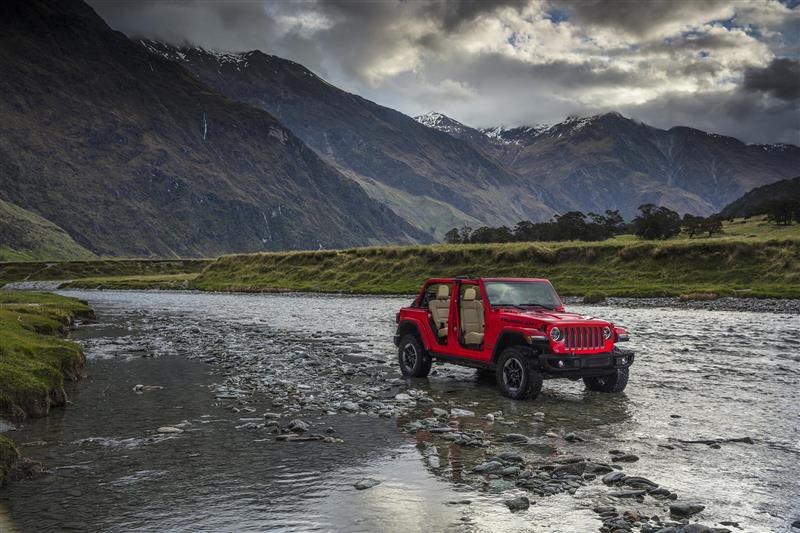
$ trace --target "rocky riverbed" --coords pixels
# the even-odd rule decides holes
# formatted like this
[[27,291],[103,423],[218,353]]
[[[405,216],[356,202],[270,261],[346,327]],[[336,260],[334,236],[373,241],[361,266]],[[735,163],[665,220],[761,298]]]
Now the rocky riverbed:
[[49,465],[52,474],[15,485],[3,496],[10,520],[22,531],[63,527],[66,514],[79,529],[119,530],[133,528],[210,529],[467,530],[702,532],[707,531],[791,531],[800,489],[796,474],[800,437],[797,425],[800,330],[796,314],[668,309],[631,309],[616,305],[570,307],[612,320],[632,330],[637,358],[628,390],[622,395],[589,394],[580,383],[548,381],[536,402],[514,402],[500,397],[490,378],[459,367],[437,364],[428,380],[404,380],[399,375],[391,342],[394,312],[407,301],[400,298],[305,295],[229,295],[188,293],[80,292],[96,309],[100,321],[77,332],[90,360],[87,381],[71,391],[73,407],[48,421],[32,421],[14,435],[26,454]]

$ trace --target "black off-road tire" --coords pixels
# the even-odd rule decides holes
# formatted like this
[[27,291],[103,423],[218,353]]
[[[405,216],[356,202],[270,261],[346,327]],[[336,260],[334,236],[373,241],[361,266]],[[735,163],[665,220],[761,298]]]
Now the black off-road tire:
[[585,377],[583,380],[588,390],[592,391],[608,393],[619,393],[625,390],[629,377],[629,368],[615,370],[612,374],[596,377]]
[[416,335],[412,334],[407,334],[402,337],[399,345],[398,358],[402,374],[406,377],[426,377],[430,372],[432,363],[432,359]]
[[532,359],[521,349],[517,347],[509,347],[502,351],[497,363],[496,378],[499,389],[504,396],[517,400],[532,399],[536,398],[542,390],[543,376],[534,368]]

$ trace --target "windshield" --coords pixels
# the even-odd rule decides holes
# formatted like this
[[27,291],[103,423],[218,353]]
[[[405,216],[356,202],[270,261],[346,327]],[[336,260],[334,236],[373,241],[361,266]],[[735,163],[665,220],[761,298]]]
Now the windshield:
[[489,303],[493,306],[536,306],[554,309],[562,305],[561,301],[550,284],[545,282],[492,281],[485,283],[485,289]]

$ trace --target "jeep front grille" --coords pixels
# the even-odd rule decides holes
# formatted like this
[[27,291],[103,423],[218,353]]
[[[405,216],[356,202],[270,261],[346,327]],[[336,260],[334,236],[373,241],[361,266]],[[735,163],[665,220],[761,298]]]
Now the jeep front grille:
[[603,348],[605,345],[605,340],[603,336],[602,326],[568,326],[564,328],[564,344],[567,349],[578,351],[581,350],[591,350]]

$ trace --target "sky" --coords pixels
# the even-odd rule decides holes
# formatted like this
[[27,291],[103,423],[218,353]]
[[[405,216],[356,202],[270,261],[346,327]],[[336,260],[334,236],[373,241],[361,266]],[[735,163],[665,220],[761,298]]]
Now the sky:
[[505,0],[483,1],[431,0],[379,0],[367,2],[340,0],[263,1],[257,0],[88,0],[109,25],[134,38],[143,37],[228,51],[258,50],[299,62],[336,86],[412,116],[436,110],[473,127],[514,126],[559,122],[569,115],[583,115],[614,111],[661,128],[683,125],[739,138],[747,142],[800,144],[800,0]]

